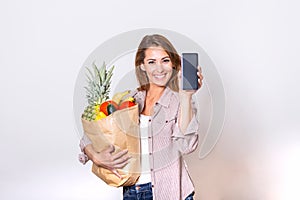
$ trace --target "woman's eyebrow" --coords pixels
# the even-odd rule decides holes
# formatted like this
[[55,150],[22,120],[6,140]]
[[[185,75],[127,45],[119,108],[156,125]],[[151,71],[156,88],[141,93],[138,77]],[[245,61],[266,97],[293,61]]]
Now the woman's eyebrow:
[[171,58],[168,56],[166,56],[162,58],[162,60],[167,58]]
[[157,60],[153,58],[149,58],[148,60],[147,58],[147,61],[152,60],[150,61],[154,60],[153,61]]
[[[154,58],[151,58],[147,59],[147,61],[156,61],[156,59]],[[164,56],[166,57],[161,58],[161,60],[168,58],[171,58],[168,56]]]

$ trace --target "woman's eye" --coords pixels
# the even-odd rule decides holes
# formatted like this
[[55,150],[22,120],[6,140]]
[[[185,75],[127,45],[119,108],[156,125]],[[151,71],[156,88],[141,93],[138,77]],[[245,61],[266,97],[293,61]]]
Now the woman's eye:
[[170,59],[165,59],[164,58],[163,63],[169,63],[170,61]]
[[154,64],[156,62],[152,61],[149,61],[148,64]]

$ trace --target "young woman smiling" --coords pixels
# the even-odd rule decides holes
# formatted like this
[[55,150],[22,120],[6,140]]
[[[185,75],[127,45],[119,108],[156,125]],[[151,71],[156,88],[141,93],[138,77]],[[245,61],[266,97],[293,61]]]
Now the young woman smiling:
[[[138,104],[140,113],[141,153],[141,175],[138,181],[135,185],[123,187],[123,200],[164,200],[168,199],[175,200],[192,200],[194,195],[194,187],[182,155],[191,153],[195,150],[198,144],[198,122],[196,116],[196,110],[192,97],[196,90],[191,91],[187,91],[180,89],[179,84],[181,80],[180,72],[181,64],[181,60],[176,50],[167,38],[161,35],[156,34],[154,35],[148,35],[143,38],[139,46],[136,54],[135,63],[136,76],[140,87],[132,91],[129,95],[133,96]],[[95,152],[87,137],[83,137],[81,144],[83,150],[89,159],[98,165],[110,169],[118,176],[120,176],[116,169],[123,168],[130,160],[126,150],[113,155],[114,150],[113,146],[102,152]],[[199,66],[198,73],[198,78],[199,88],[201,88],[203,77]]]

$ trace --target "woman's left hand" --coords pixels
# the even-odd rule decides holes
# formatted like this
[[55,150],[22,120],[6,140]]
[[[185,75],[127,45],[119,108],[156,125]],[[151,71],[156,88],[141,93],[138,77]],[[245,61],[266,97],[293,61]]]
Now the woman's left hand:
[[[197,90],[182,90],[182,78],[181,69],[178,73],[179,89],[179,94],[185,96],[192,96]],[[200,66],[198,66],[198,70],[197,74],[198,78],[198,90],[201,88],[203,83],[202,82],[203,79],[202,70]]]

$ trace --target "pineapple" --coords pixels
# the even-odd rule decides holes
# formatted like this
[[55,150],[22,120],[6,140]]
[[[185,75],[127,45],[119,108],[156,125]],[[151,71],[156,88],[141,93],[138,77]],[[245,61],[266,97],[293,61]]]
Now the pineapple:
[[101,119],[99,109],[100,104],[109,99],[109,96],[111,80],[113,73],[114,66],[113,66],[108,70],[107,71],[105,63],[99,68],[97,67],[95,63],[93,63],[93,72],[88,68],[86,68],[88,72],[87,77],[88,86],[86,88],[85,86],[87,101],[88,101],[88,105],[85,109],[83,115],[82,113],[82,118],[86,120],[91,121],[98,119]]

